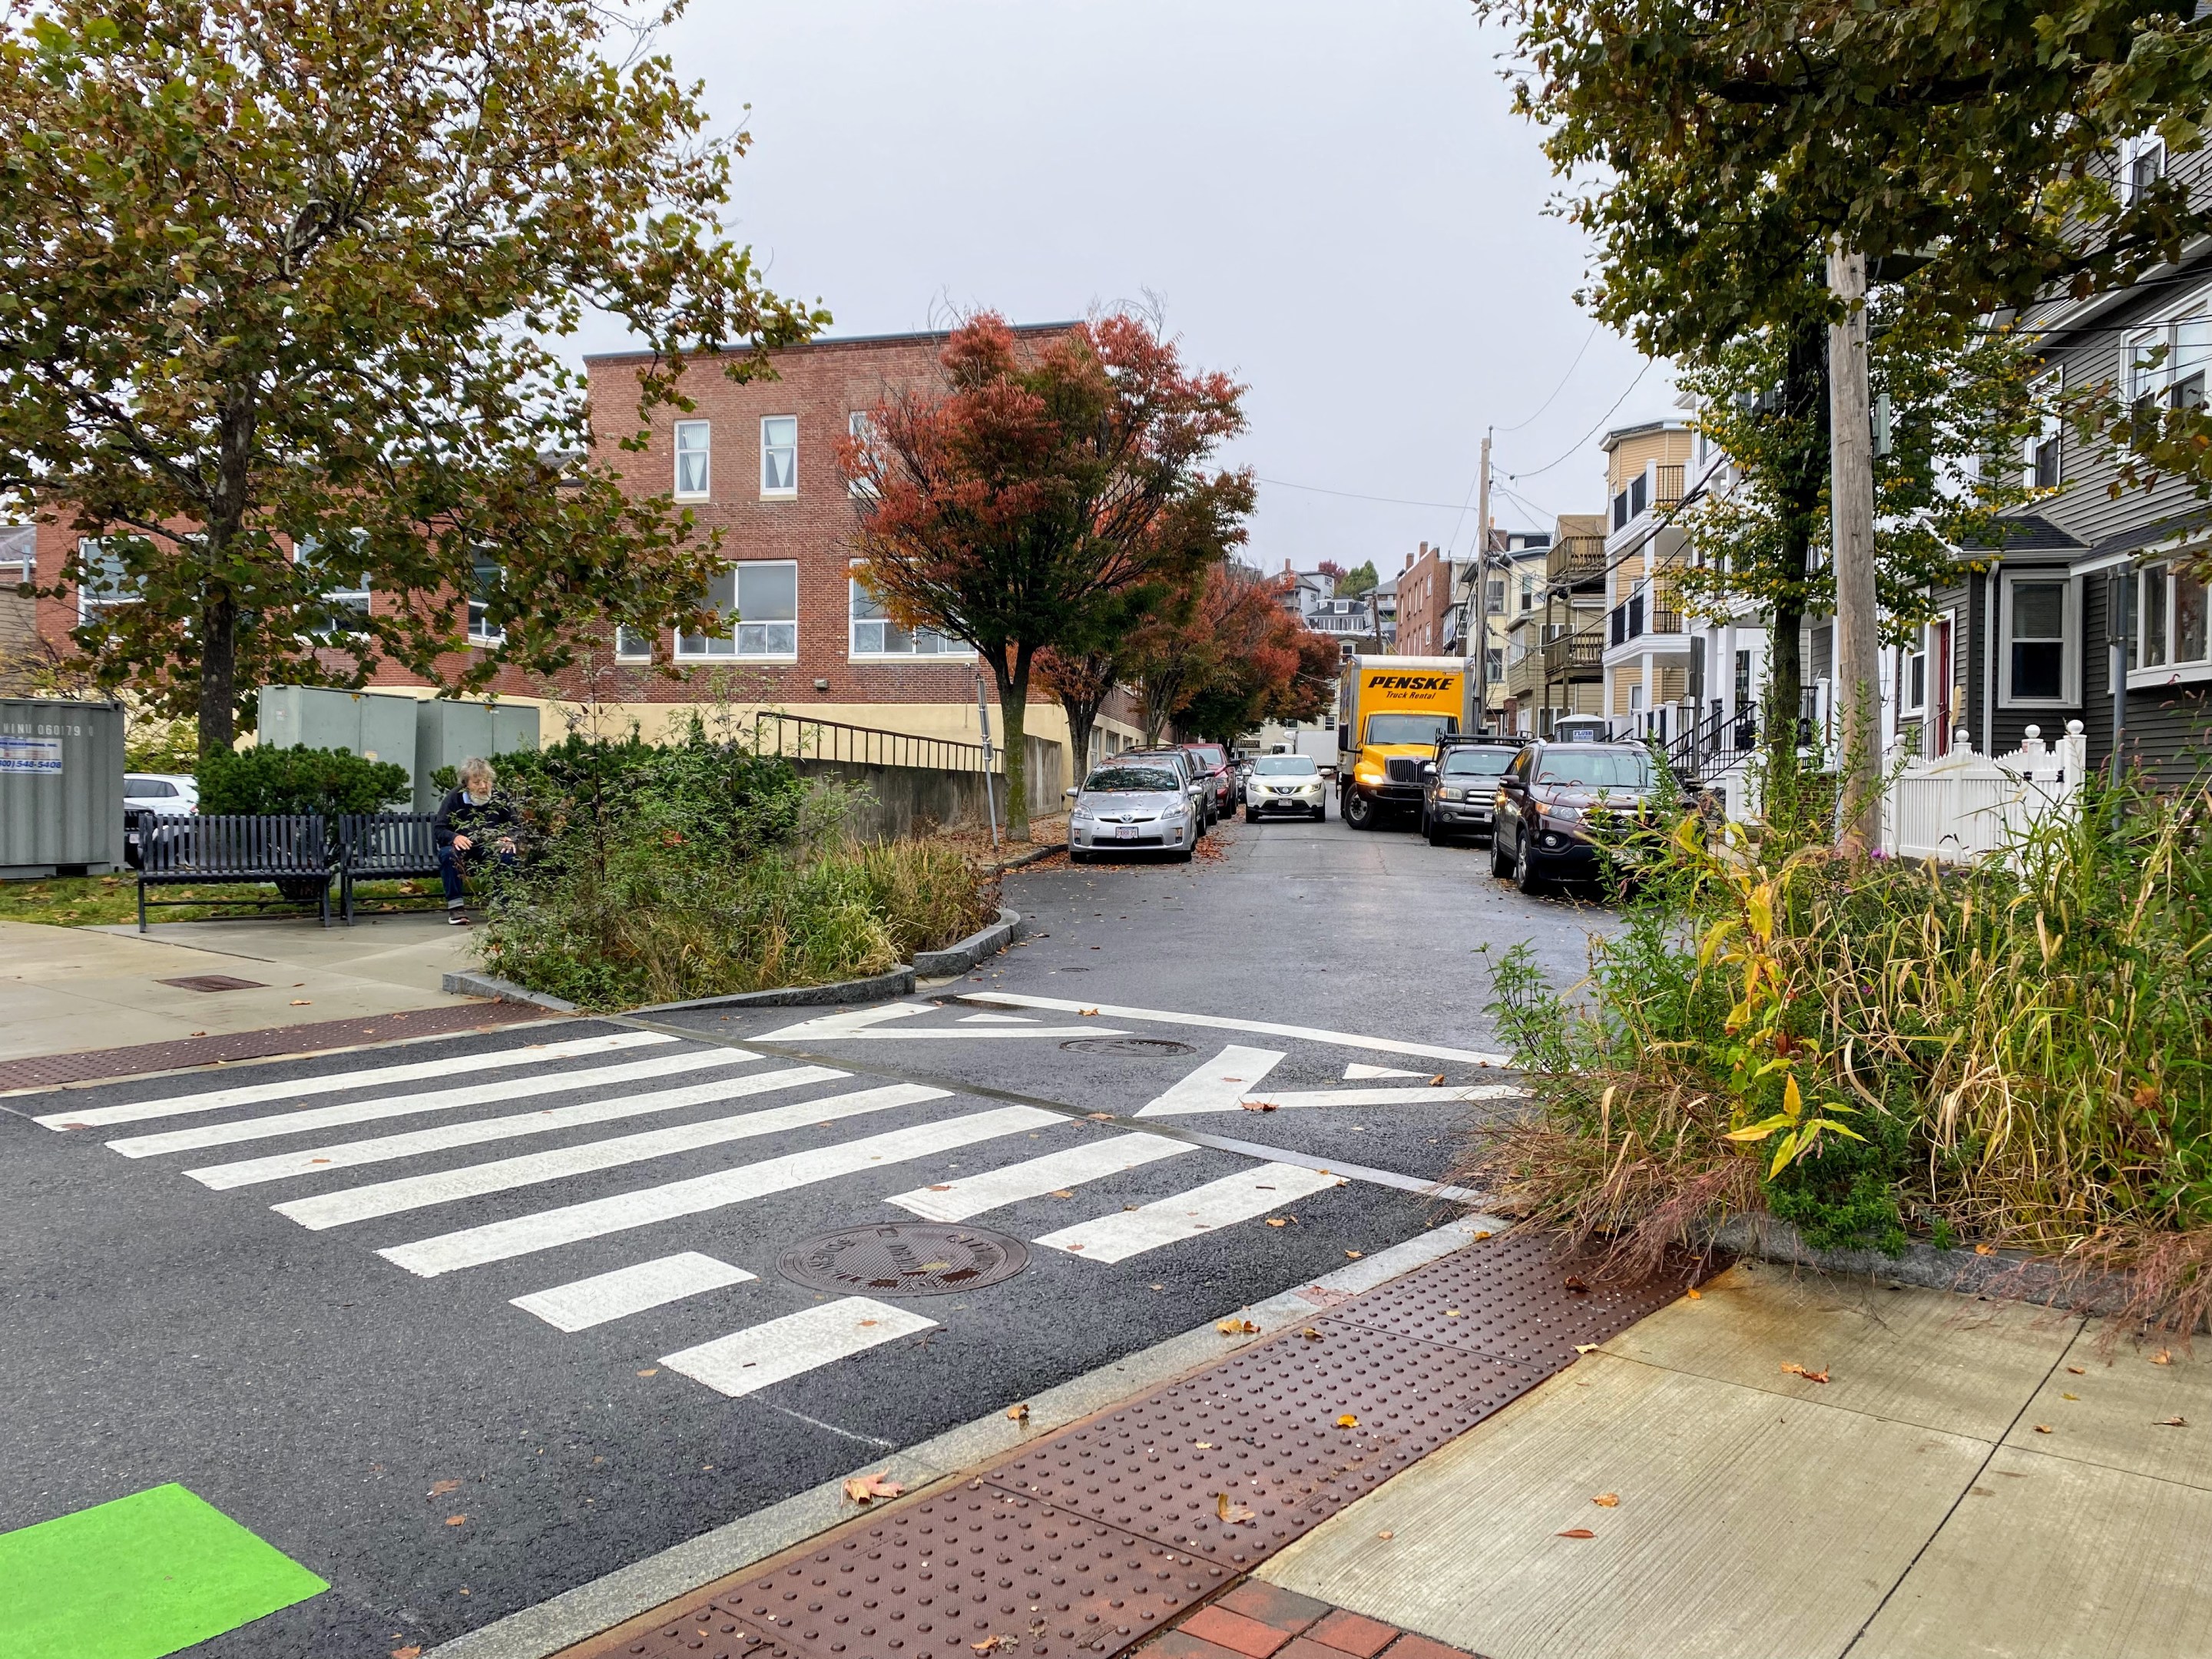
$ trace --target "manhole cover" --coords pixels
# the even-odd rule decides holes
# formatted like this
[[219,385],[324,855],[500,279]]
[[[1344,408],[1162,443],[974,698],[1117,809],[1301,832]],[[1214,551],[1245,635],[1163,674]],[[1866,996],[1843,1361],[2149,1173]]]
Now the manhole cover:
[[211,993],[252,988],[266,988],[264,983],[229,975],[212,974],[156,980],[158,983],[197,992]]
[[1059,1046],[1064,1050],[1092,1053],[1158,1056],[1183,1055],[1196,1052],[1192,1045],[1172,1040],[1136,1037],[1098,1037],[1067,1040]]
[[1029,1249],[1018,1239],[985,1230],[933,1224],[866,1224],[821,1235],[799,1243],[783,1255],[779,1267],[785,1277],[810,1288],[838,1292],[867,1291],[899,1296],[933,1295],[969,1291],[1009,1279],[1029,1265]]

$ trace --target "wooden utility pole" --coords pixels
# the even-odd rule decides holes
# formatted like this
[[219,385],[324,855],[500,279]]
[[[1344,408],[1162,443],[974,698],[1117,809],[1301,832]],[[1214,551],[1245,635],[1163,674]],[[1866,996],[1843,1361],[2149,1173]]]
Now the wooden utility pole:
[[1831,525],[1835,592],[1834,709],[1838,712],[1840,769],[1837,839],[1843,850],[1863,854],[1878,845],[1880,834],[1881,720],[1878,607],[1875,557],[1875,503],[1864,254],[1837,245],[1831,246],[1827,263],[1829,289],[1845,308],[1843,319],[1830,326]]
[[1474,644],[1478,655],[1479,701],[1474,713],[1474,729],[1478,732],[1487,732],[1489,723],[1489,613],[1487,598],[1487,571],[1489,567],[1492,428],[1487,428],[1481,444],[1478,507],[1478,548],[1475,565],[1476,584],[1475,602],[1470,608],[1477,620]]

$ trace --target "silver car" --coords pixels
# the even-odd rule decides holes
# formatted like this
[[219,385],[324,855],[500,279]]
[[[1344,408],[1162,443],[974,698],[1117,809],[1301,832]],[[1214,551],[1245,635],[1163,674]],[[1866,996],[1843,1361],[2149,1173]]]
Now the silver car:
[[1071,863],[1087,863],[1100,853],[1133,851],[1166,852],[1181,861],[1190,860],[1200,834],[1200,810],[1193,806],[1188,780],[1182,769],[1163,758],[1112,759],[1093,770],[1079,789],[1069,790],[1068,848]]

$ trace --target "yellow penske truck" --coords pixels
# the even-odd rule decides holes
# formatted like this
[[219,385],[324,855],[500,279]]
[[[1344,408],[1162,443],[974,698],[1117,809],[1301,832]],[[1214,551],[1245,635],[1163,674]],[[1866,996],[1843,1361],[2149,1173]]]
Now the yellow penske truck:
[[1356,655],[1346,659],[1340,685],[1338,733],[1340,811],[1345,823],[1357,830],[1371,830],[1385,820],[1418,817],[1423,794],[1422,765],[1432,758],[1437,736],[1466,731],[1469,678],[1466,661],[1456,658]]

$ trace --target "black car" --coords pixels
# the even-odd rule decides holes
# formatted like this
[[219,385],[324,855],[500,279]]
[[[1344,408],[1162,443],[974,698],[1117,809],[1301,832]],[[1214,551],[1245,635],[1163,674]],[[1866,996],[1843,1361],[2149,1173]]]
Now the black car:
[[1650,752],[1640,744],[1537,741],[1520,749],[1497,781],[1493,796],[1492,871],[1498,876],[1510,876],[1522,892],[1531,891],[1549,878],[1596,876],[1601,871],[1594,832],[1622,816],[1644,817],[1660,788],[1660,775]]
[[1421,833],[1434,846],[1464,836],[1487,840],[1492,833],[1496,782],[1526,742],[1522,738],[1449,734],[1438,738],[1434,757],[1422,766]]

